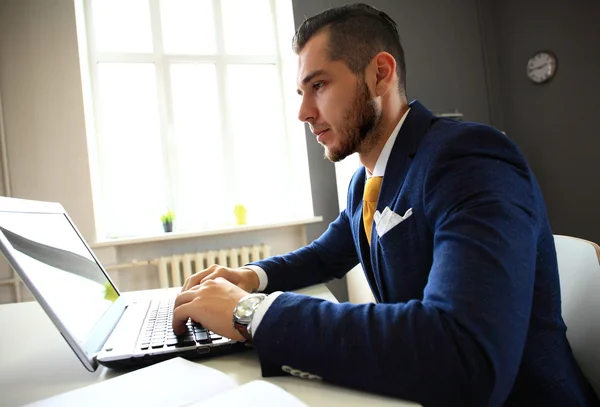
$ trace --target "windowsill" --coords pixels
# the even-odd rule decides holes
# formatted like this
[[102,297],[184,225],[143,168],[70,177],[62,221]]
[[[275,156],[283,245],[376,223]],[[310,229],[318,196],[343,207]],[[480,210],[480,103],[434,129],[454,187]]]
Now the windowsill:
[[300,219],[284,222],[279,222],[273,223],[223,227],[209,230],[195,231],[172,232],[146,236],[113,239],[101,240],[90,244],[91,249],[125,245],[138,244],[161,241],[201,237],[244,232],[255,231],[294,226],[301,226],[320,222],[324,219],[320,216],[315,217]]

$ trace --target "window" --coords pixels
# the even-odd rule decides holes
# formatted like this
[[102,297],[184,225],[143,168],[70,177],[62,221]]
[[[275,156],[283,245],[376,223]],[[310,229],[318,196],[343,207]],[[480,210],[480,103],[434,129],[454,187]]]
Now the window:
[[290,47],[294,29],[291,0],[84,0],[88,58],[93,102],[94,130],[91,157],[99,239],[154,234],[161,230],[160,215],[170,209],[176,213],[175,230],[203,230],[235,223],[234,208],[238,203],[246,206],[248,223],[265,223],[313,216],[304,129],[295,117],[299,101],[295,93],[295,61]]

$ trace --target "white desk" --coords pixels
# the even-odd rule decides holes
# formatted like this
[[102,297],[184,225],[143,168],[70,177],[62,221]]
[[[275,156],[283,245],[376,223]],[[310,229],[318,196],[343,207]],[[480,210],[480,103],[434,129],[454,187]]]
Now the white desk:
[[[36,301],[23,303],[0,305],[0,407],[18,406],[88,385],[117,376],[122,372],[100,366],[96,372],[91,373],[86,370]],[[278,385],[310,406],[414,406],[415,404],[322,383],[291,377],[262,378],[257,354],[253,350],[238,354],[226,355],[198,361],[200,363],[223,372],[230,376],[240,385],[256,379],[263,379]],[[323,286],[316,286],[298,292],[336,301],[333,295]]]

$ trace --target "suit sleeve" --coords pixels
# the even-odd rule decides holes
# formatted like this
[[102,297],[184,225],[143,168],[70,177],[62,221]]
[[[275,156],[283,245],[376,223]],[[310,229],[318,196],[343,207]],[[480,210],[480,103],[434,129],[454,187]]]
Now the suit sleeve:
[[537,239],[537,205],[534,181],[525,161],[514,145],[500,133],[483,126],[470,126],[459,135],[442,135],[445,142],[432,153],[423,186],[424,213],[433,232],[434,244],[433,262],[422,300],[415,299],[406,303],[340,304],[288,293],[279,296],[265,315],[254,341],[265,375],[280,375],[282,364],[320,376],[325,381],[353,388],[415,401],[427,406],[502,405],[513,385],[524,347],[532,301]]
[[281,256],[272,257],[252,264],[260,267],[267,273],[268,281],[265,292],[292,290],[328,281],[334,278],[341,278],[358,263],[358,259],[346,210],[343,210],[336,220],[330,224],[324,234],[307,246]]

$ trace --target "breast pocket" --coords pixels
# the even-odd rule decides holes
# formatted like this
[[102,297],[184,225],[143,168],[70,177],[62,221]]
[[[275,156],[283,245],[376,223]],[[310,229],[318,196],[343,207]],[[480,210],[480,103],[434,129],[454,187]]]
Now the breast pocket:
[[425,219],[413,215],[400,223],[384,234],[378,242],[377,270],[382,271],[379,275],[382,302],[406,302],[412,299],[422,299],[424,287],[426,286],[432,259],[431,244],[432,240]]
[[418,236],[416,217],[414,215],[402,221],[384,234],[379,240],[379,244],[384,252],[393,251],[397,251],[400,246],[406,248],[408,242],[416,243],[415,241]]

